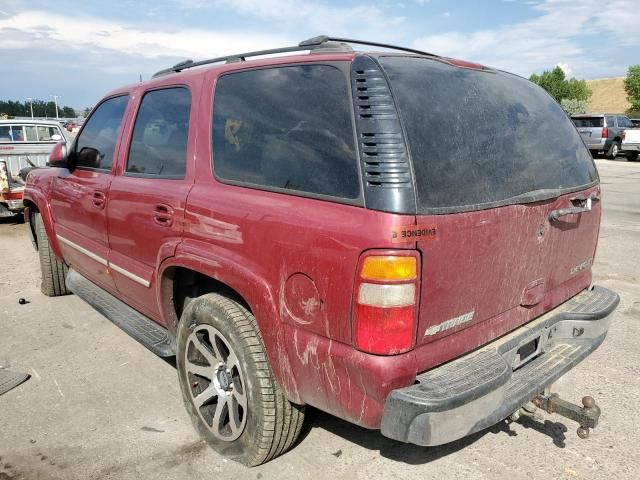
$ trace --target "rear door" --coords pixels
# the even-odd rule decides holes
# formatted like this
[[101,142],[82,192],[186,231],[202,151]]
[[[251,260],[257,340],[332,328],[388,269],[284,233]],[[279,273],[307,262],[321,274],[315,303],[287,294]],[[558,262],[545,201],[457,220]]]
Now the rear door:
[[[571,297],[589,285],[591,278],[590,269],[597,241],[600,213],[598,177],[593,160],[567,116],[553,99],[537,86],[519,77],[490,70],[463,69],[432,60],[390,57],[380,60],[388,73],[406,131],[415,173],[418,211],[416,222],[436,234],[417,244],[422,254],[422,284],[418,342],[426,343],[472,325],[484,324],[483,336],[487,340],[527,321]],[[550,220],[551,212],[575,206],[586,206],[588,201],[592,210]],[[587,121],[595,130],[603,118],[595,117]]]
[[110,290],[114,289],[113,281],[109,275],[107,266],[108,242],[106,217],[109,189],[113,176],[112,171],[113,161],[118,152],[118,139],[129,97],[124,94],[106,100],[96,107],[80,133],[69,156],[75,168],[69,169],[60,169],[54,181],[50,199],[56,234],[65,260],[75,269],[93,281]]
[[162,259],[171,256],[182,237],[186,199],[193,182],[192,168],[187,168],[187,158],[193,158],[193,149],[189,145],[189,126],[191,122],[191,91],[186,85],[148,91],[142,96],[129,140],[123,147],[122,163],[110,189],[110,200],[107,212],[109,227],[109,265],[118,290],[130,304],[148,316],[156,319],[160,317],[156,294],[156,270]]

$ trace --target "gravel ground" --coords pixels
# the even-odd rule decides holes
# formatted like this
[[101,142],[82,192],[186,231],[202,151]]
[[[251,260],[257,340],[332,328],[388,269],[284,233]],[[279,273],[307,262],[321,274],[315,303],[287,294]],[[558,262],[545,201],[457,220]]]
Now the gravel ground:
[[[25,226],[0,219],[0,366],[30,373],[31,380],[0,397],[0,480],[35,479],[239,479],[369,478],[504,479],[555,478],[621,479],[636,478],[640,460],[640,423],[634,409],[640,392],[640,354],[637,339],[640,335],[640,287],[638,281],[640,258],[640,164],[598,160],[602,180],[604,214],[595,272],[596,282],[617,291],[623,298],[604,346],[558,382],[555,389],[566,399],[577,401],[586,393],[594,396],[603,410],[600,426],[583,442],[574,434],[576,425],[559,417],[547,417],[542,424],[525,419],[514,424],[497,426],[443,447],[424,448],[398,443],[312,409],[302,438],[292,451],[266,465],[249,469],[220,457],[198,439],[183,408],[174,367],[153,355],[73,295],[54,299],[40,295],[38,259],[28,240]],[[29,299],[30,303],[19,306],[18,297]]]

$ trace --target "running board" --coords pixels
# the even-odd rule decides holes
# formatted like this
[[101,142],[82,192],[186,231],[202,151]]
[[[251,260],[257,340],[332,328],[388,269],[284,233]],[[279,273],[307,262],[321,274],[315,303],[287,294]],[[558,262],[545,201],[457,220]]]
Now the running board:
[[100,287],[96,285],[72,269],[69,269],[66,279],[67,288],[132,337],[160,357],[168,357],[175,356],[176,347],[173,335],[154,321],[135,310]]

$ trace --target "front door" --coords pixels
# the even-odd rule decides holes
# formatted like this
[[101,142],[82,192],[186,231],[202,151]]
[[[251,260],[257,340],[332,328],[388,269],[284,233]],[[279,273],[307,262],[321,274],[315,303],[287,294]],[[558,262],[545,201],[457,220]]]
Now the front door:
[[188,148],[191,102],[191,93],[187,87],[174,87],[149,91],[142,97],[129,143],[120,174],[115,176],[110,188],[107,214],[109,225],[109,266],[118,290],[130,305],[152,318],[160,319],[156,290],[157,279],[155,275],[162,260],[171,255],[182,237],[186,199],[193,182],[192,173],[187,170],[187,158],[193,158],[192,148]]
[[109,189],[113,178],[112,169],[113,160],[117,153],[119,134],[128,100],[128,94],[107,99],[95,108],[76,141],[69,155],[69,161],[73,166],[68,170],[62,168],[54,180],[51,195],[51,207],[57,238],[65,261],[86,277],[108,289],[114,290],[114,284],[108,272],[108,241],[106,215]]

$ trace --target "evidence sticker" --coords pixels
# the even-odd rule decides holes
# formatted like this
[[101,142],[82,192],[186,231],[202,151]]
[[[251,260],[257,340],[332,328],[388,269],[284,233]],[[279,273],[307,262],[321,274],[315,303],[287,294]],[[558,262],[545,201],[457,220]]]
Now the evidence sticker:
[[418,241],[424,241],[435,240],[437,237],[437,227],[434,223],[429,225],[423,225],[401,226],[392,227],[391,232],[391,239],[392,243],[398,243]]

